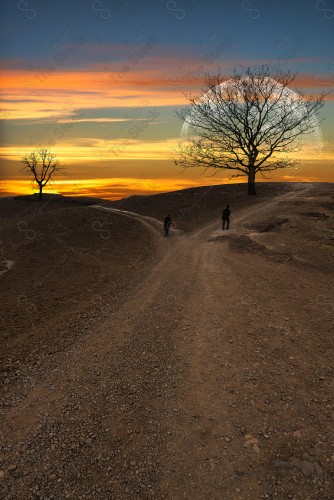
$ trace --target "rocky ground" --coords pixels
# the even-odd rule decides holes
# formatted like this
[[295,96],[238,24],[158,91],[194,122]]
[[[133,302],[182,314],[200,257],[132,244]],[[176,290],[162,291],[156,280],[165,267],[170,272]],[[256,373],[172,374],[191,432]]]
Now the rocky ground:
[[[118,498],[279,499],[334,499],[334,384],[333,341],[334,187],[330,184],[262,184],[258,198],[244,196],[244,186],[219,186],[110,203],[94,202],[95,207],[60,198],[41,203],[24,200],[2,200],[0,278],[2,282],[1,351],[1,433],[0,484],[2,499]],[[228,202],[232,209],[231,229],[222,232],[219,217],[222,206]],[[169,211],[176,224],[169,239],[162,235],[161,218]]]

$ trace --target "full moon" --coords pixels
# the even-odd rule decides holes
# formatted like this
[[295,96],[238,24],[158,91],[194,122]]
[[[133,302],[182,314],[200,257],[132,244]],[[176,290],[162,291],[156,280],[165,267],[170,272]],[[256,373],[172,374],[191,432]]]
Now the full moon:
[[[312,118],[313,126],[314,130],[310,133],[301,135],[295,140],[294,144],[300,148],[298,152],[298,156],[320,156],[323,146],[323,139],[319,121],[315,113]],[[298,93],[286,87],[285,88],[275,80],[267,77],[265,80],[268,85],[274,85],[273,96],[278,96],[281,91],[283,100],[293,107],[294,105],[300,97]],[[194,122],[196,122],[194,111],[193,109],[183,124],[180,135],[181,142],[186,141],[192,137],[198,136]],[[211,90],[202,95],[197,104],[209,105],[212,109],[212,113],[216,112],[215,106],[210,98]],[[242,96],[234,80],[230,79],[220,84],[215,88],[220,87],[221,91],[229,87],[234,86],[238,95],[240,96],[242,103]],[[301,115],[301,109],[296,109],[294,113]],[[249,76],[242,77],[245,81],[249,80]],[[274,126],[274,121],[271,122]]]

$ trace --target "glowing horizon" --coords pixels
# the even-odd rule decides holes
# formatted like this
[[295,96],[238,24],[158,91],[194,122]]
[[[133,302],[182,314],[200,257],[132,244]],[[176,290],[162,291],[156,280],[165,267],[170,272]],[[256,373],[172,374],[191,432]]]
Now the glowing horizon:
[[[191,188],[207,186],[213,185],[247,183],[246,177],[232,179],[227,177],[220,179],[220,182],[214,182],[213,178],[191,179],[175,179],[153,178],[149,179],[135,178],[121,178],[120,177],[107,179],[57,179],[50,183],[43,189],[43,193],[48,194],[60,194],[64,196],[85,197],[93,197],[109,200],[119,200],[134,195],[150,195],[176,191]],[[0,181],[0,196],[4,197],[8,197],[24,195],[31,195],[38,192],[36,186],[34,187],[32,181],[20,179],[20,180]],[[321,182],[332,182],[324,180],[319,181],[317,177],[306,177],[302,175],[290,175],[284,174],[274,181],[271,178],[270,182],[308,182],[312,183]],[[268,179],[258,178],[257,183],[268,182]]]

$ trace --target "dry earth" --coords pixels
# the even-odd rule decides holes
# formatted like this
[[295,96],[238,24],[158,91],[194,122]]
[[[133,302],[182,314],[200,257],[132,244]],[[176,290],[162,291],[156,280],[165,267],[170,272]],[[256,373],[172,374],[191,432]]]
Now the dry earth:
[[[218,186],[147,197],[135,197],[116,203],[96,203],[92,207],[59,197],[41,204],[27,200],[2,199],[0,278],[2,285],[1,350],[2,354],[0,487],[4,499],[128,499],[132,498],[261,499],[334,499],[334,381],[333,340],[334,188],[332,184],[262,184],[257,198],[244,196],[244,186]],[[230,203],[233,217],[230,230],[222,232],[219,217],[223,204]],[[176,222],[170,238],[163,238],[160,219],[169,211]]]

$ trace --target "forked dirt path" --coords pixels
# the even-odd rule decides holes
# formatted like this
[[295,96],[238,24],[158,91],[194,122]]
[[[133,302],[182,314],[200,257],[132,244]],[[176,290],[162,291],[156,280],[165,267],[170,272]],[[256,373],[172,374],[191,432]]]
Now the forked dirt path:
[[[129,293],[121,308],[114,310],[97,329],[93,331],[59,361],[59,367],[34,389],[22,403],[7,413],[8,430],[14,441],[28,442],[32,452],[26,464],[27,473],[17,479],[20,488],[7,490],[7,498],[194,498],[198,499],[331,498],[333,483],[331,456],[332,433],[327,414],[329,395],[333,388],[329,382],[320,389],[316,370],[328,363],[327,352],[321,349],[313,332],[319,325],[319,319],[314,313],[314,286],[327,286],[326,276],[310,277],[309,271],[293,266],[285,258],[269,259],[262,255],[233,251],[229,243],[245,232],[250,222],[264,214],[277,217],[280,204],[298,199],[298,189],[252,209],[234,214],[230,231],[221,232],[219,220],[187,236],[175,231],[170,239],[162,237],[160,224],[153,219],[119,211],[121,216],[139,218],[145,229],[155,234],[163,256],[141,283]],[[324,405],[320,415],[313,408]],[[26,467],[18,455],[19,468]]]

